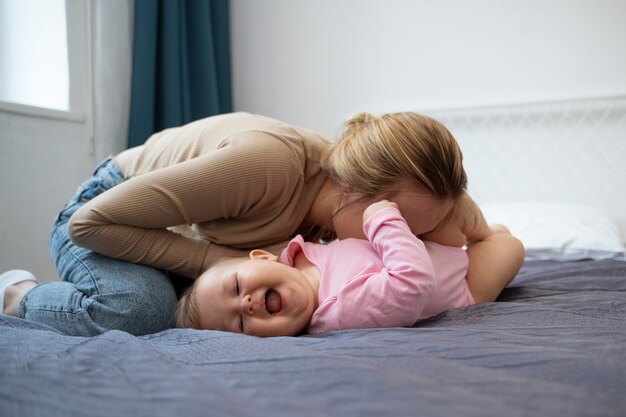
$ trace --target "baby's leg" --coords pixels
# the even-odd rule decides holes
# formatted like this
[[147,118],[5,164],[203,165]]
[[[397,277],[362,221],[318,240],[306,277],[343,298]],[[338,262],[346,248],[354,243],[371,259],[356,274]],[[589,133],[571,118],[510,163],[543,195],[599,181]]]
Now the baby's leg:
[[500,293],[513,279],[519,270],[524,260],[524,249],[522,243],[510,233],[506,227],[499,225],[491,225],[492,233],[484,239],[468,246],[467,251],[469,263],[467,278],[469,288],[477,304],[478,303],[495,301]]

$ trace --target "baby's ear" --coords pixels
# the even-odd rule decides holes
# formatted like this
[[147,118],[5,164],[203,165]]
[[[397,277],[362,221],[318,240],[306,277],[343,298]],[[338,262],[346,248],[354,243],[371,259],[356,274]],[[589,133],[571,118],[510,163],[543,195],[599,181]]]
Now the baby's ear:
[[261,249],[255,249],[251,251],[249,255],[250,259],[261,259],[273,261],[278,261],[278,257],[275,255],[271,253]]

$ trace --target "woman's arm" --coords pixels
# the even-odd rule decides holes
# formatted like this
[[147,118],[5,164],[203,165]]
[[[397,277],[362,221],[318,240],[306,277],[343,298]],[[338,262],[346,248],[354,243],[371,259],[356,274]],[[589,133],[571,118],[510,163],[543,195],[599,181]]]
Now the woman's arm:
[[224,256],[241,255],[241,251],[236,250],[178,234],[167,229],[172,226],[197,224],[218,219],[229,219],[244,216],[252,209],[257,213],[273,209],[284,189],[284,171],[294,172],[294,157],[288,146],[268,135],[263,136],[255,132],[255,137],[245,142],[245,146],[227,145],[214,151],[175,165],[150,172],[125,181],[88,202],[73,215],[68,226],[71,238],[77,244],[114,258],[145,264],[194,278],[214,261]]

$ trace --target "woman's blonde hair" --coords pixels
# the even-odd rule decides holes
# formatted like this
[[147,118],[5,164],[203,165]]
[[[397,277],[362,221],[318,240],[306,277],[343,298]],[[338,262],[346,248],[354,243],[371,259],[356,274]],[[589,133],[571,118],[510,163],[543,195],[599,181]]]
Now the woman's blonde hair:
[[457,200],[467,188],[467,177],[462,164],[462,153],[454,137],[443,125],[430,117],[410,112],[402,112],[375,116],[368,113],[358,113],[345,123],[343,134],[324,163],[324,169],[333,181],[362,193],[364,198],[380,194],[391,195],[401,190],[403,181],[419,185],[440,199],[452,198]]

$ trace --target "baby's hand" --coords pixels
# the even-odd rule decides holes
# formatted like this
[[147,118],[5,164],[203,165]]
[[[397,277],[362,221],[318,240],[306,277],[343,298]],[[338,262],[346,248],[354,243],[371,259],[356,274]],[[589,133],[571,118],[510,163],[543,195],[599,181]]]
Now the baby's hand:
[[399,208],[396,203],[386,200],[382,200],[372,204],[365,209],[363,213],[363,222],[364,222],[373,215],[377,212],[389,207]]

